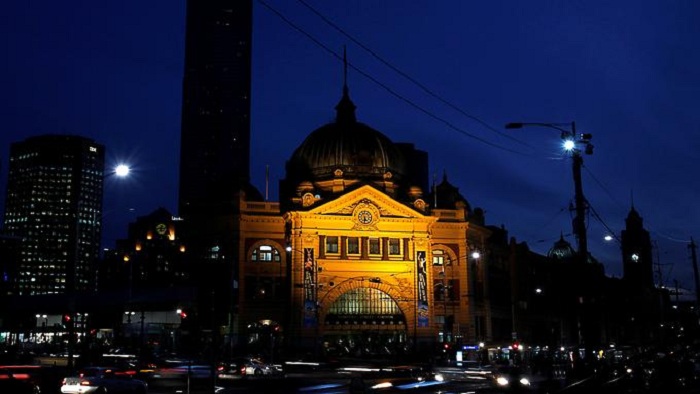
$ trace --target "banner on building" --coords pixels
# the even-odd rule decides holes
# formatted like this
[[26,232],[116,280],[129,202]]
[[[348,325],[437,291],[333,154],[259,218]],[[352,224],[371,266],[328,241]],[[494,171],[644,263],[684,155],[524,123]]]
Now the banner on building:
[[416,296],[417,302],[416,306],[417,310],[417,327],[429,327],[429,314],[427,282],[427,274],[426,251],[416,251],[417,277],[417,291]]
[[318,317],[317,288],[317,266],[314,257],[314,248],[304,248],[304,269],[303,273],[304,295],[304,327],[310,328],[316,326]]

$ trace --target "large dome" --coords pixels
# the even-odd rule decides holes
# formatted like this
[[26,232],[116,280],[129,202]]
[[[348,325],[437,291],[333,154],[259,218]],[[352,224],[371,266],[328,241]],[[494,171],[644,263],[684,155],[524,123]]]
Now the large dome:
[[560,239],[554,243],[553,247],[548,251],[547,256],[554,259],[559,260],[572,260],[576,253],[571,244],[564,239],[563,234],[561,234]]
[[405,163],[402,153],[389,138],[380,132],[356,120],[355,115],[355,107],[348,95],[347,87],[344,87],[342,98],[336,107],[337,115],[336,120],[313,131],[295,151],[287,164],[286,175],[288,180],[317,182],[339,177],[367,182],[378,181],[385,181],[390,177],[394,182],[403,176]]

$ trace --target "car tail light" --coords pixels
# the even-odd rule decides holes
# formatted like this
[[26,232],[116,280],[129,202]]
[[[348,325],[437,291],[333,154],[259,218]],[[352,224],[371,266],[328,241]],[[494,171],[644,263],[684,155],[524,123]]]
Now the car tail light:
[[240,369],[240,373],[243,375],[247,374],[246,373],[246,368],[245,366],[241,366]]
[[86,386],[90,386],[91,384],[92,383],[88,380],[81,380],[80,385]]
[[220,372],[224,370],[224,367],[222,366],[220,366],[216,369]]

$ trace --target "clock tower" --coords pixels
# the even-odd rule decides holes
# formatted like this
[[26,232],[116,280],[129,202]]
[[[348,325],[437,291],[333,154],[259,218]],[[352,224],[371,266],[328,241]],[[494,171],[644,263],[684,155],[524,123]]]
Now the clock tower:
[[633,207],[630,211],[626,219],[626,227],[621,234],[624,279],[631,284],[647,287],[654,287],[653,276],[652,247],[649,232],[643,228],[643,219]]

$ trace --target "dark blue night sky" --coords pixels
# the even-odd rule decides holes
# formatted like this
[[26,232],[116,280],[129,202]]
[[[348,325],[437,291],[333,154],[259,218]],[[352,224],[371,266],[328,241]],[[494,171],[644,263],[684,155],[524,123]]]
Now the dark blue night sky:
[[[700,50],[698,46],[700,2],[631,0],[607,1],[384,1],[254,0],[252,123],[252,178],[264,194],[266,165],[270,167],[270,200],[277,199],[277,181],[284,176],[284,162],[310,131],[332,120],[343,82],[342,49],[345,44],[351,65],[348,82],[359,120],[379,130],[396,142],[412,142],[430,154],[430,173],[441,179],[444,172],[474,207],[484,207],[488,224],[504,225],[517,240],[527,242],[534,251],[545,253],[562,232],[574,246],[569,208],[574,192],[570,158],[563,155],[558,132],[547,128],[503,129],[506,122],[576,122],[577,131],[593,134],[594,155],[584,157],[583,189],[599,219],[589,214],[588,230],[590,249],[609,275],[621,276],[621,252],[617,243],[603,241],[606,225],[618,235],[633,202],[651,232],[665,285],[673,285],[673,278],[691,289],[693,285],[688,245],[691,235],[700,239],[700,186],[697,173],[700,144]],[[136,174],[125,182],[110,179],[105,189],[106,247],[126,234],[126,223],[163,205],[176,214],[185,3],[181,0],[64,1],[11,1],[0,16],[3,60],[0,64],[0,146],[3,202],[10,143],[35,135],[53,133],[83,134],[107,146],[109,163],[130,162]],[[430,90],[434,96],[390,68],[387,63]],[[314,10],[341,29],[327,24]]]

